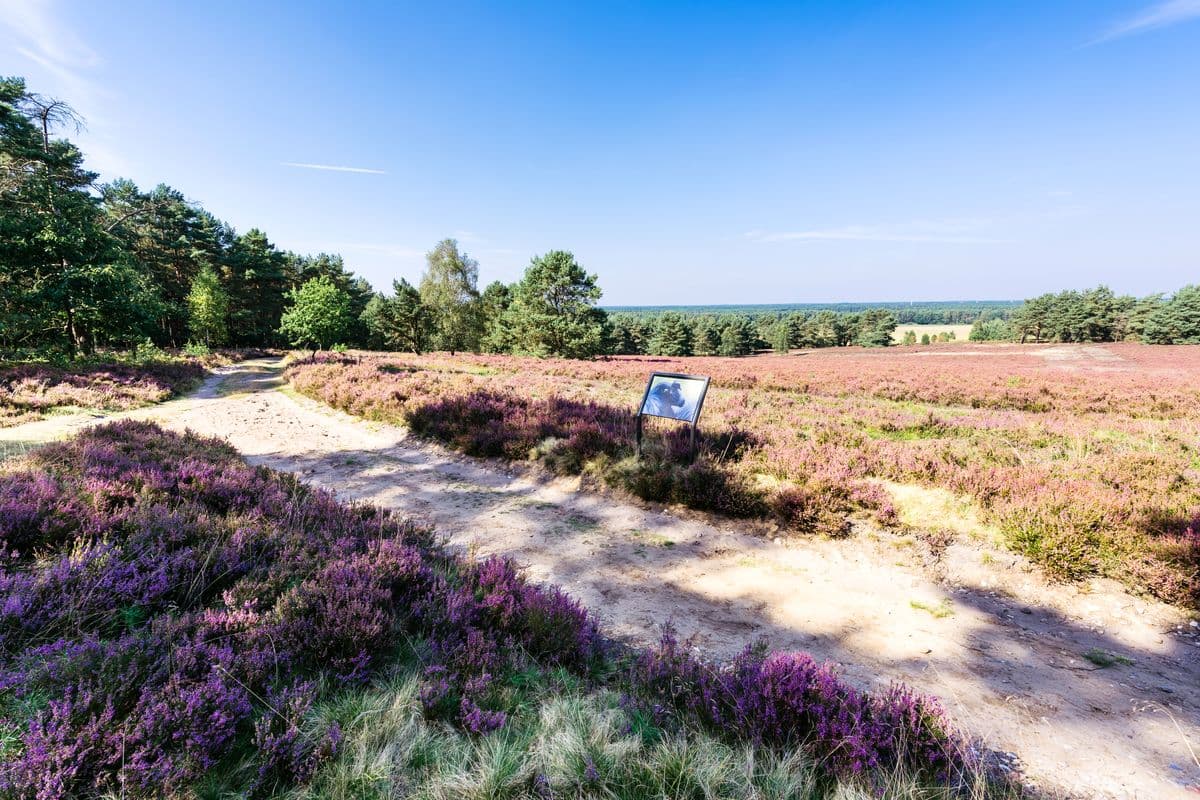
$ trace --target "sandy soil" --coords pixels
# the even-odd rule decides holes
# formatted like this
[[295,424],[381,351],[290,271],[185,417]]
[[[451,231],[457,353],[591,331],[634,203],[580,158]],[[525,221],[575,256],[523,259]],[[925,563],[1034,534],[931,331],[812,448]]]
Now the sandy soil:
[[[510,553],[536,578],[561,584],[601,616],[613,634],[636,641],[652,640],[668,620],[709,652],[726,657],[761,635],[775,647],[803,649],[841,664],[845,675],[867,687],[899,679],[940,696],[961,723],[1003,754],[1032,784],[1059,793],[1090,797],[1149,798],[1196,797],[1200,779],[1200,668],[1200,628],[1175,609],[1131,596],[1108,580],[1075,587],[1049,584],[1019,558],[968,536],[947,546],[858,526],[851,540],[775,540],[766,529],[622,500],[537,471],[468,459],[408,436],[404,429],[357,420],[282,389],[279,361],[266,359],[220,369],[189,397],[125,414],[228,439],[251,461],[294,472],[343,496],[389,506],[436,526],[452,542],[480,554]],[[0,452],[15,452],[76,431],[103,418],[73,414],[0,430]],[[1083,656],[1090,651],[1112,654],[1118,663],[1101,669]],[[916,498],[937,510],[937,496]],[[927,492],[913,487],[894,487],[897,492]]]

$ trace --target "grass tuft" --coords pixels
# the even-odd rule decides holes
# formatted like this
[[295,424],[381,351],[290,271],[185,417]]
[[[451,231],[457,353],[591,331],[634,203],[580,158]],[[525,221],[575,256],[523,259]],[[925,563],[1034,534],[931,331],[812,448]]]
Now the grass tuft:
[[949,617],[954,615],[955,611],[952,604],[948,599],[943,599],[939,604],[932,604],[916,599],[910,599],[910,606],[914,609],[925,611],[934,617],[939,619]]
[[1132,666],[1136,663],[1134,660],[1122,655],[1109,652],[1100,648],[1092,647],[1082,655],[1084,658],[1095,665],[1100,668],[1109,668],[1117,665]]

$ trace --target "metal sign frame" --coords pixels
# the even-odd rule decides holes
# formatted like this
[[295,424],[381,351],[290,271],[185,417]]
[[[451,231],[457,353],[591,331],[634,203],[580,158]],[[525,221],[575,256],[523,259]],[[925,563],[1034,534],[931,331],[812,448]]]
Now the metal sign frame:
[[[643,396],[638,406],[636,418],[636,447],[638,459],[642,454],[643,426],[643,416],[655,416],[661,418],[688,422],[690,429],[690,455],[694,459],[696,451],[696,441],[697,425],[711,380],[710,376],[702,376],[677,373],[653,372],[649,377]],[[677,379],[702,382],[702,386],[696,406],[695,412],[690,420],[680,420],[675,417],[653,414],[647,414],[643,412],[656,378]]]

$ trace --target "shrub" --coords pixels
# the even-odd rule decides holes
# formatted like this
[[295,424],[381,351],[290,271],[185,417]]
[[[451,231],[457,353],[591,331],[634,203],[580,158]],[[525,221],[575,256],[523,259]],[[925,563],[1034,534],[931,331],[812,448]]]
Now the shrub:
[[647,709],[674,713],[721,736],[781,749],[803,743],[831,773],[845,777],[858,776],[896,767],[930,774],[942,781],[962,776],[967,768],[966,755],[953,744],[948,720],[937,702],[898,685],[879,695],[862,693],[840,679],[830,664],[819,664],[804,653],[768,652],[764,644],[749,645],[729,666],[718,666],[695,657],[667,628],[657,648],[641,654],[633,667],[632,682],[639,700]]
[[200,362],[192,359],[180,360],[166,358],[159,360],[142,360],[136,363],[87,363],[59,366],[48,364],[0,364],[0,427],[36,419],[53,409],[77,407],[115,411],[128,409],[162,401],[191,387],[203,377],[205,370]]

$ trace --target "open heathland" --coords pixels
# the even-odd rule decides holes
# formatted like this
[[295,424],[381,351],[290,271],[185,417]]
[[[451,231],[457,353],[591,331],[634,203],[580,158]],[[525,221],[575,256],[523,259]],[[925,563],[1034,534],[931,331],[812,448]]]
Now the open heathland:
[[[1066,580],[1108,575],[1160,599],[1194,608],[1200,605],[1200,391],[1200,349],[1129,344],[1029,346],[960,344],[898,351],[849,349],[751,358],[625,358],[591,362],[462,355],[327,357],[292,364],[287,373],[296,390],[352,413],[399,423],[474,455],[541,460],[558,472],[586,472],[642,497],[738,516],[769,517],[794,530],[842,534],[855,514],[868,513],[884,524],[898,523],[907,510],[895,485],[943,489],[969,501],[982,529],[996,532],[1008,545]],[[704,408],[700,458],[688,462],[686,433],[681,427],[653,424],[645,459],[632,458],[633,410],[652,370],[709,374],[714,381]]]
[[831,668],[802,654],[751,646],[727,666],[705,661],[666,632],[657,647],[631,651],[604,638],[592,615],[556,587],[529,584],[506,559],[466,560],[439,546],[431,532],[372,506],[346,506],[284,474],[244,464],[233,449],[218,440],[168,433],[149,423],[127,421],[91,429],[67,443],[45,446],[0,476],[0,796],[19,798],[246,794],[267,795],[300,785],[312,796],[392,796],[402,789],[429,796],[675,795],[675,786],[744,797],[821,796],[887,790],[909,796],[990,795],[1009,791],[984,779],[973,749],[957,736],[936,702],[899,685],[871,694],[854,689]]
[[0,428],[17,425],[43,418],[48,415],[83,410],[106,412],[132,409],[160,402],[183,393],[196,386],[210,367],[231,363],[238,359],[265,354],[260,350],[229,350],[207,351],[197,355],[165,351],[152,347],[133,356],[112,353],[95,355],[82,359],[0,361]]
[[135,364],[112,362],[61,366],[36,363],[0,363],[0,426],[14,425],[38,419],[54,411],[86,409],[123,410],[162,401],[195,385],[205,373],[205,367],[197,361],[180,360]]

